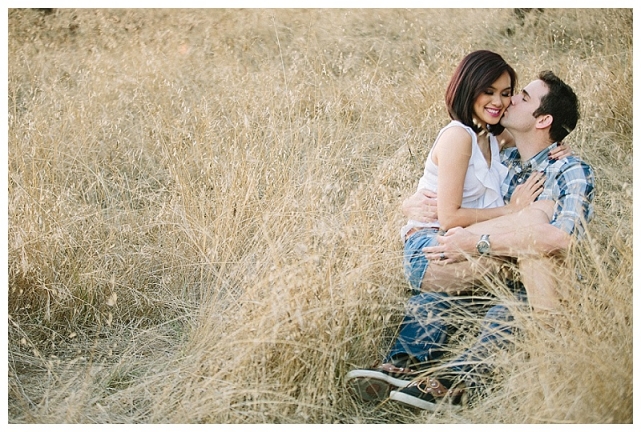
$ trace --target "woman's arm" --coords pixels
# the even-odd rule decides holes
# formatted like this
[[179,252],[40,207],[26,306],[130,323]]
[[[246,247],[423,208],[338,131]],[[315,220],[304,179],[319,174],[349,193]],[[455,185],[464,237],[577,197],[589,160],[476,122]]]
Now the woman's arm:
[[565,157],[570,156],[574,153],[573,152],[570,147],[566,145],[562,142],[558,142],[556,147],[555,147],[550,151],[549,156],[550,159],[554,159],[556,160],[561,159]]
[[456,226],[466,227],[472,224],[484,221],[516,212],[533,202],[542,189],[543,178],[540,173],[534,174],[532,179],[525,188],[521,188],[519,199],[512,199],[508,205],[494,208],[482,209],[462,208],[463,187],[472,151],[472,137],[462,128],[454,127],[445,131],[436,143],[432,155],[434,163],[438,166],[438,183],[437,198],[438,220],[442,229],[447,230]]

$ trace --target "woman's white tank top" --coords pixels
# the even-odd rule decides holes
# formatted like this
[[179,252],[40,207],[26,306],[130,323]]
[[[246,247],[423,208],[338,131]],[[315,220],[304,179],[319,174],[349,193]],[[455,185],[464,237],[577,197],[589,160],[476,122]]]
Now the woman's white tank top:
[[[501,186],[507,175],[508,169],[500,162],[499,147],[497,138],[490,134],[491,163],[489,167],[478,145],[477,136],[473,129],[457,121],[452,121],[440,131],[434,143],[436,143],[444,131],[452,127],[462,127],[472,136],[472,152],[464,182],[461,208],[491,208],[505,205],[501,191]],[[427,189],[437,192],[438,174],[438,168],[432,160],[433,145],[427,157],[423,175],[420,179],[417,190]],[[401,229],[401,236],[404,242],[407,231],[416,227],[439,227],[439,222],[427,223],[411,220]]]

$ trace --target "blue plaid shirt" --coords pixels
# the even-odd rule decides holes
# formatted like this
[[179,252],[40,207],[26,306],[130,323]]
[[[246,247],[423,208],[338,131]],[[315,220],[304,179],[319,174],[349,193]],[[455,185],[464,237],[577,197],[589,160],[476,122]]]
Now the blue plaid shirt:
[[509,202],[515,188],[526,180],[533,171],[540,171],[545,173],[546,179],[543,192],[538,196],[537,200],[552,200],[556,203],[551,224],[569,234],[579,238],[583,236],[586,224],[590,221],[593,215],[594,181],[594,173],[590,166],[575,156],[570,156],[557,160],[548,160],[548,152],[557,145],[555,143],[527,161],[523,162],[516,147],[508,148],[501,153],[501,162],[508,167],[508,174],[502,186],[502,191],[505,201]]

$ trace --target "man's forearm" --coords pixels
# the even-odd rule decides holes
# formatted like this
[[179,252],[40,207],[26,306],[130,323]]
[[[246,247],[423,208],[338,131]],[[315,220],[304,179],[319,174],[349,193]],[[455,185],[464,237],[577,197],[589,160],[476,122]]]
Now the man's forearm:
[[443,236],[437,237],[438,245],[425,247],[423,251],[427,259],[439,263],[446,264],[463,260],[469,257],[479,256],[476,246],[482,234],[489,234],[490,250],[490,256],[519,258],[549,256],[563,254],[568,248],[572,238],[563,231],[548,223],[540,223],[521,227],[514,227],[509,231],[503,232],[490,230],[485,227],[479,230],[475,228],[463,228],[457,227],[450,230]]
[[550,218],[553,212],[554,202],[550,201],[542,201],[529,206],[518,213],[508,215],[471,225],[468,230],[476,235],[489,234],[492,247],[492,253],[497,255],[514,257],[533,254],[538,255],[549,255],[565,249],[569,246],[570,236],[549,223]]
[[491,250],[492,255],[500,256],[519,257],[531,256],[532,255],[544,256],[556,254],[564,252],[570,245],[571,237],[566,233],[550,224],[543,223],[520,228],[519,230],[500,233],[495,233],[490,236]]

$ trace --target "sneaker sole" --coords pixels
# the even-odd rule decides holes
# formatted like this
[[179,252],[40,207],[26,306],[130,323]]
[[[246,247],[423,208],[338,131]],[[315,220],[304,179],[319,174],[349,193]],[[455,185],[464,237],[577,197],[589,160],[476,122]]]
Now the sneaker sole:
[[394,387],[385,381],[369,377],[362,377],[354,377],[347,381],[348,388],[351,392],[362,400],[367,402],[374,401],[380,401],[385,399],[389,396],[390,392]]
[[394,387],[398,388],[405,387],[411,383],[411,379],[404,379],[396,378],[382,372],[373,370],[368,370],[365,369],[361,370],[353,370],[349,372],[346,376],[346,380],[351,380],[361,378],[368,378],[374,380],[382,381]]
[[439,408],[443,408],[447,407],[450,409],[457,411],[461,409],[461,406],[440,402],[442,403],[436,403],[425,401],[411,395],[409,395],[400,391],[391,391],[389,398],[392,400],[399,402],[408,406],[432,412],[436,412]]

